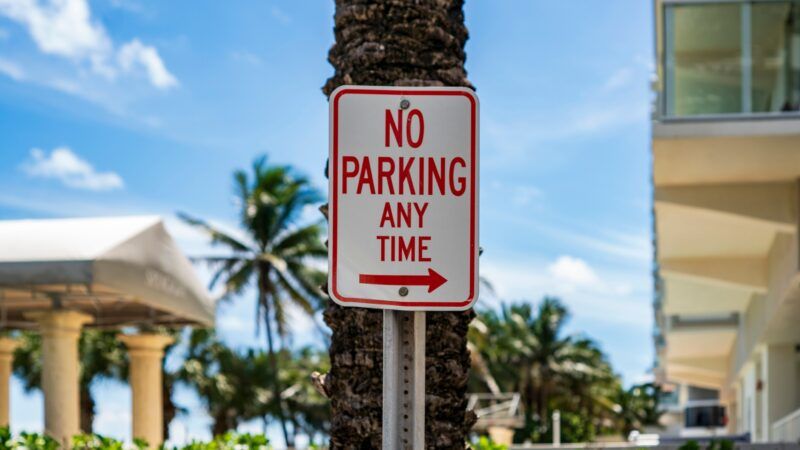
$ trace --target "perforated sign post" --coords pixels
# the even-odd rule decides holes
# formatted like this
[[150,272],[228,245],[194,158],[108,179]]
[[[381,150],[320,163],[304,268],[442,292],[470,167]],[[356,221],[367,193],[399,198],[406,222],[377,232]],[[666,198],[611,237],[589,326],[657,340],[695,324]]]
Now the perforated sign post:
[[479,107],[474,91],[464,88],[431,88],[342,86],[330,96],[329,215],[329,293],[339,305],[384,309],[384,371],[383,448],[424,448],[424,387],[425,311],[457,311],[470,308],[476,300],[478,291],[478,203]]

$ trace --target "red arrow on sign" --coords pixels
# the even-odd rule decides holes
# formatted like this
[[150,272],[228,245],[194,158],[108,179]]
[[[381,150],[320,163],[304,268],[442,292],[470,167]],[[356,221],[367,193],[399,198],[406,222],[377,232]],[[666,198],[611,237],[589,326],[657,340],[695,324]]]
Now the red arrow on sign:
[[385,275],[359,274],[359,282],[363,284],[405,286],[428,286],[428,293],[432,292],[442,285],[449,281],[430,267],[427,275]]

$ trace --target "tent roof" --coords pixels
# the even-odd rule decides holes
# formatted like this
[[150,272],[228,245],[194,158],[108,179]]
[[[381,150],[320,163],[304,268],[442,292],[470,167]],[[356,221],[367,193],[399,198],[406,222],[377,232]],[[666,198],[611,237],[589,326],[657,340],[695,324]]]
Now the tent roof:
[[19,328],[32,325],[24,318],[27,312],[61,307],[80,310],[95,316],[95,326],[113,326],[133,324],[190,324],[213,325],[214,305],[207,291],[199,281],[193,268],[166,230],[160,217],[127,217],[0,221],[0,327]]

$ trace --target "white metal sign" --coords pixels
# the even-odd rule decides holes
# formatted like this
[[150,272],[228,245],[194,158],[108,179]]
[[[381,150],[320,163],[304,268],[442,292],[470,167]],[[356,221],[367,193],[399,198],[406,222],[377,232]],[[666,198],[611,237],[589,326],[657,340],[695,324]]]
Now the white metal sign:
[[478,128],[479,112],[478,101],[473,91],[465,88],[431,88],[342,86],[330,96],[329,237],[329,293],[341,305],[403,310],[463,310],[472,306],[478,294]]

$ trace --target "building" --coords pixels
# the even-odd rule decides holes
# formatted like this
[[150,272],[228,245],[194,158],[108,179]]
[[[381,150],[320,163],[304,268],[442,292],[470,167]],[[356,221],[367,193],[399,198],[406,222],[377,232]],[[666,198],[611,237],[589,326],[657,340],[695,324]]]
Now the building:
[[[798,230],[800,159],[800,0],[655,0],[657,79],[652,138],[656,261],[656,318],[657,376],[673,388],[683,424],[681,434],[687,434],[686,424],[713,424],[716,413],[727,434],[748,434],[754,442],[800,440],[800,288]],[[688,408],[695,399],[711,409],[704,412]],[[703,398],[690,398],[693,392]]]
[[181,327],[185,325],[213,326],[215,307],[209,294],[198,278],[191,264],[173,240],[159,217],[108,217],[98,218],[15,220],[0,220],[0,367],[0,426],[12,425],[9,415],[9,385],[14,350],[19,342],[13,337],[16,330],[37,330],[41,337],[41,384],[44,400],[44,432],[68,449],[72,438],[79,433],[80,402],[79,387],[80,362],[78,341],[83,328],[90,327],[125,330],[119,337],[128,350],[131,394],[132,437],[146,440],[153,449],[163,442],[163,407],[162,360],[165,348],[172,343],[171,337],[155,332],[156,327]]

